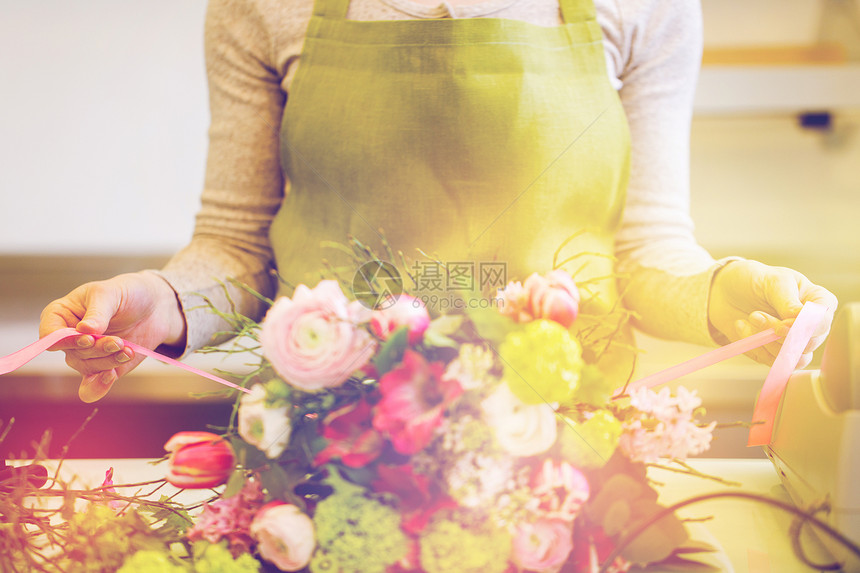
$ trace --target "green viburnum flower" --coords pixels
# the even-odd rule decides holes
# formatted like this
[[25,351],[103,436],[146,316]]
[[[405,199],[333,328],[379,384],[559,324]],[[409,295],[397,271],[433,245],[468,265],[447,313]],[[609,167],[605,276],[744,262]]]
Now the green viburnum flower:
[[177,564],[171,557],[169,553],[161,550],[140,550],[124,560],[122,567],[116,573],[188,573],[189,569],[185,566]]
[[618,444],[622,429],[620,421],[610,412],[606,410],[598,410],[589,418],[582,422],[577,422],[563,416],[559,432],[559,439],[562,457],[575,466],[581,468],[600,468],[612,457]]
[[249,554],[243,553],[234,559],[231,553],[223,543],[213,544],[206,542],[195,543],[193,550],[194,554],[194,573],[257,573],[260,569],[260,563]]
[[336,476],[335,471],[327,482],[335,488],[334,493],[318,504],[314,516],[318,547],[310,566],[313,573],[384,573],[388,567],[406,556],[408,548],[408,539],[400,528],[400,514],[396,509],[365,495],[365,490]]
[[584,364],[580,344],[562,325],[550,320],[538,319],[526,324],[524,328],[509,333],[499,348],[499,353],[504,365],[503,378],[515,395],[526,404],[553,403],[564,403],[572,398],[579,385],[581,371]]
[[463,523],[455,516],[443,512],[435,516],[420,535],[420,559],[422,569],[428,573],[447,573],[454,571],[461,573],[502,573],[508,569],[511,543],[510,535],[504,530],[492,527],[485,523]]

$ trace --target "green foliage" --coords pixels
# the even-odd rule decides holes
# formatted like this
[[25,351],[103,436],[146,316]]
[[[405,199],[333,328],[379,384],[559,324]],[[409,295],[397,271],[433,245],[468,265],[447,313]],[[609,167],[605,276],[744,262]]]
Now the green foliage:
[[[663,508],[657,502],[657,492],[645,484],[624,473],[613,474],[586,507],[587,514],[590,520],[599,526],[611,537],[617,541],[649,519]],[[626,546],[621,553],[622,557],[634,563],[643,564],[660,561],[667,558],[688,539],[687,531],[676,515],[672,514],[664,517],[652,524]]]
[[378,350],[372,361],[373,364],[380,376],[389,371],[401,361],[404,353],[408,346],[408,327],[400,327],[393,332]]
[[477,333],[478,337],[494,346],[501,344],[509,334],[521,328],[515,321],[510,318],[499,313],[496,309],[484,308],[471,308],[467,310],[467,315],[475,329]]
[[511,542],[510,535],[504,530],[487,523],[468,519],[466,515],[440,512],[430,522],[420,536],[420,557],[422,569],[428,573],[448,573],[454,571],[461,573],[504,573],[508,568],[510,554],[502,548],[510,548]]
[[561,325],[552,321],[539,319],[530,322],[521,330],[510,332],[499,347],[499,355],[504,365],[503,378],[515,395],[527,404],[552,403],[564,403],[571,399],[579,386],[580,374],[583,364],[580,346],[574,337]]
[[316,528],[318,547],[311,564],[311,571],[316,573],[336,571],[340,573],[384,573],[389,566],[406,556],[409,540],[400,529],[400,514],[395,508],[383,501],[384,497],[366,495],[365,489],[345,481],[333,470],[326,482],[334,488],[334,493],[318,504],[314,518]]

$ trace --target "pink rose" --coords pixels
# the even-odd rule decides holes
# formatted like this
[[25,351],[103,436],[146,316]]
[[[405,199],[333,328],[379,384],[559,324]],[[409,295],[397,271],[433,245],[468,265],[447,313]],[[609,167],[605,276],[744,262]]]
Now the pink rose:
[[409,295],[401,294],[396,300],[394,304],[386,308],[372,311],[371,328],[375,334],[384,340],[399,327],[407,327],[409,344],[415,344],[420,341],[430,322],[430,316],[424,304],[421,300]]
[[529,276],[523,285],[517,282],[510,283],[500,293],[503,299],[502,314],[509,316],[518,322],[526,322],[540,318],[552,320],[568,328],[574,323],[579,311],[580,293],[571,276],[565,271],[556,269],[542,276],[535,273]]
[[368,332],[357,325],[369,319],[370,311],[356,301],[350,302],[335,281],[323,280],[313,290],[299,284],[292,298],[280,297],[270,308],[262,325],[260,337],[263,353],[278,374],[294,387],[310,392],[341,385],[354,372],[364,367],[373,355],[376,343]]
[[260,556],[283,571],[299,571],[309,563],[315,548],[315,531],[313,521],[295,505],[276,501],[263,506],[255,516],[250,527],[250,533],[257,542]]
[[546,518],[554,518],[573,523],[583,505],[589,498],[590,488],[587,480],[583,473],[567,462],[545,459],[540,470],[533,475],[532,482],[533,495],[540,501],[539,509]]
[[560,520],[542,519],[534,523],[525,523],[518,525],[514,533],[512,558],[515,564],[523,569],[533,571],[545,571],[556,570],[564,564],[573,548],[572,532],[572,526]]

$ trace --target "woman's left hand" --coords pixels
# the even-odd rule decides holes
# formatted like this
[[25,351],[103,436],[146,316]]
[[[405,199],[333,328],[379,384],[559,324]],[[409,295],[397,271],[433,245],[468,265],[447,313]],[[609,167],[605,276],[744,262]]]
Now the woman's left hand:
[[[836,297],[826,289],[810,282],[803,274],[787,268],[774,267],[750,260],[739,260],[730,262],[716,273],[711,289],[708,308],[709,324],[731,342],[773,327],[783,337],[805,303],[811,301],[827,306],[826,317],[811,339],[797,367],[802,368],[811,363],[813,351],[823,343],[829,331],[837,303]],[[772,364],[781,346],[782,340],[749,352],[748,356],[761,363]]]

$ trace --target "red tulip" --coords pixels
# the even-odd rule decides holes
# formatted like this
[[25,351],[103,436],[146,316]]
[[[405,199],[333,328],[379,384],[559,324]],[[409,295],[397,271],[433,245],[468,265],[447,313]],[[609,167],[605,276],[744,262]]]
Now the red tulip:
[[229,442],[220,436],[209,432],[184,431],[176,434],[164,445],[165,450],[170,452],[168,472],[166,476],[167,481],[176,487],[194,489],[210,488],[224,483],[232,472],[235,465],[235,455]]

